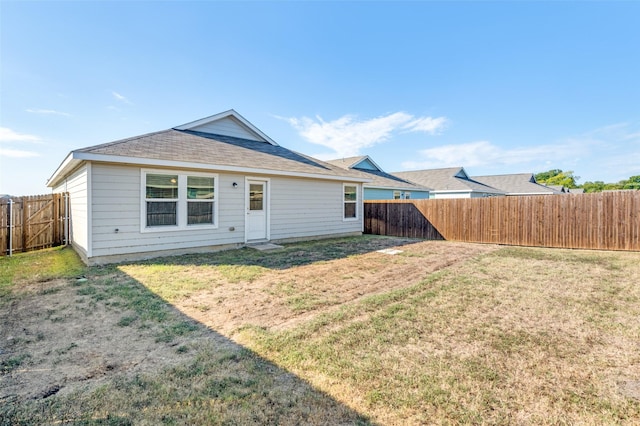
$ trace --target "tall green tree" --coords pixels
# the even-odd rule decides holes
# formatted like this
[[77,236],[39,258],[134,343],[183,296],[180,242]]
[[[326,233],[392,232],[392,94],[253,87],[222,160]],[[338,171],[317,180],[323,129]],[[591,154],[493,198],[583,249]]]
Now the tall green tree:
[[554,177],[562,173],[562,169],[551,169],[551,170],[544,172],[542,172],[535,174],[535,178],[538,183],[544,183],[549,179]]
[[576,181],[580,178],[578,176],[574,176],[573,171],[568,171],[564,172],[559,169],[553,169],[546,172],[542,172],[535,175],[536,181],[539,183],[543,183],[547,185],[560,185],[569,188],[577,188],[578,186]]
[[633,189],[640,190],[640,175],[635,175],[637,176],[632,176],[626,181],[625,182],[622,189]]

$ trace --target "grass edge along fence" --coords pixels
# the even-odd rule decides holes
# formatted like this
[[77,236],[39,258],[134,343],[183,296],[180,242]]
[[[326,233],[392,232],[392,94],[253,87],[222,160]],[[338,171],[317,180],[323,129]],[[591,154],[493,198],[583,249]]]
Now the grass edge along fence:
[[457,241],[538,247],[640,251],[640,191],[616,191],[599,193],[535,196],[493,197],[488,198],[364,201],[365,218],[364,233],[371,234]]
[[23,252],[68,244],[70,219],[69,214],[69,198],[67,193],[52,194],[17,197],[4,197],[0,199],[0,255],[4,256],[19,252]]

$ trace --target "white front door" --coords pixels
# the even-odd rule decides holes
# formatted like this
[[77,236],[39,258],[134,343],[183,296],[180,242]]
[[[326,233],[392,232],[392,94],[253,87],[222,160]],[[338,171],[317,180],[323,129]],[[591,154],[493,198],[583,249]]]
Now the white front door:
[[246,235],[247,241],[268,240],[268,201],[267,181],[247,180],[246,209]]

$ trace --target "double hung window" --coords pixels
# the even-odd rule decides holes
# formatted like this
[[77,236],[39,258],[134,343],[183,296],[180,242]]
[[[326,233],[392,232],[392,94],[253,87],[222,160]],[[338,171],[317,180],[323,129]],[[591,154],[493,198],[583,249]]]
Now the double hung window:
[[144,198],[142,216],[142,230],[185,229],[204,226],[215,227],[217,213],[215,190],[217,175],[209,174],[150,171],[142,170],[142,179]]
[[343,216],[344,220],[350,220],[357,219],[357,211],[358,193],[356,185],[343,184]]

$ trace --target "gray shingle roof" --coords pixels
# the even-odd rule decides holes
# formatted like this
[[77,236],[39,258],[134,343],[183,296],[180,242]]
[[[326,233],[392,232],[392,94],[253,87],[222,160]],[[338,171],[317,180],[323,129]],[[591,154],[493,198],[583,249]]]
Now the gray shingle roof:
[[361,177],[356,172],[340,168],[336,166],[290,150],[280,146],[275,146],[268,143],[227,136],[184,130],[170,129],[80,149],[73,152],[92,154],[195,163],[200,163],[208,165],[228,166],[253,169],[262,169],[320,175]]
[[352,156],[354,157],[350,157],[332,160],[326,161],[329,163],[335,165],[344,169],[349,169],[354,165],[368,157],[366,156]]
[[433,189],[433,191],[452,191],[465,192],[463,191],[497,194],[504,194],[504,192],[492,187],[468,178],[456,177],[463,171],[463,167],[448,168],[421,170],[416,171],[396,172],[391,174],[407,180]]
[[371,179],[371,182],[364,184],[368,187],[385,188],[419,191],[429,191],[430,188],[409,181],[385,172],[381,170],[355,169],[351,168],[354,165],[368,157],[366,156],[359,156],[353,157],[326,161],[329,163],[358,174],[363,177]]
[[473,176],[471,179],[498,189],[503,191],[508,195],[546,195],[557,194],[558,192],[551,188],[536,183],[533,173],[521,173],[519,174],[505,174],[499,175]]

